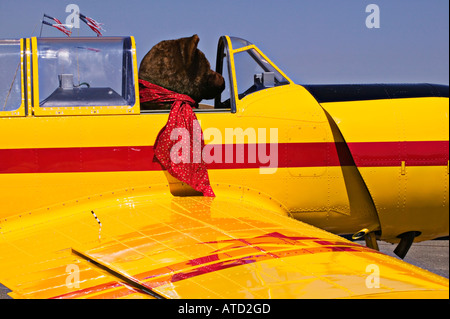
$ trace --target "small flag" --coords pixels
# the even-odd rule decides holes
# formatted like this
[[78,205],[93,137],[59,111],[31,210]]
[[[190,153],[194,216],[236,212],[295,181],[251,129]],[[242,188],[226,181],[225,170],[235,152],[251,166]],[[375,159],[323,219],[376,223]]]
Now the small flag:
[[44,20],[42,22],[43,24],[51,26],[59,30],[64,33],[65,33],[69,38],[72,32],[72,31],[67,29],[66,26],[67,25],[62,24],[60,20],[58,19],[45,14],[44,13],[44,18],[46,18],[54,21],[55,22],[57,23],[53,24]]
[[86,16],[80,13],[79,15],[81,20],[87,24],[97,35],[98,37],[103,35],[102,34],[100,30],[106,31],[102,28],[103,23],[99,23],[93,19]]

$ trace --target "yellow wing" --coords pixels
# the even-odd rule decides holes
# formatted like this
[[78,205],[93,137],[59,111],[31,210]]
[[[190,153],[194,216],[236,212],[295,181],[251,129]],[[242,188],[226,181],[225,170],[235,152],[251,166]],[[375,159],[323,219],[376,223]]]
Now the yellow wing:
[[173,197],[167,190],[151,195],[142,190],[133,189],[119,193],[98,195],[0,221],[0,282],[12,290],[11,296],[15,298],[260,298],[427,298],[449,298],[449,280],[290,218],[279,208],[260,203],[222,197],[213,198],[195,197]]

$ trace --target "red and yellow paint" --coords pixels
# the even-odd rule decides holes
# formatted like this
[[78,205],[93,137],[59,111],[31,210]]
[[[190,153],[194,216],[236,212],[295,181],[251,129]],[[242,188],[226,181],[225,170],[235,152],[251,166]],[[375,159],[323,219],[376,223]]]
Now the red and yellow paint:
[[[296,221],[276,211],[265,208],[267,203],[257,203],[221,197],[213,198],[193,197],[177,198],[171,196],[168,190],[152,195],[138,189],[103,197],[95,212],[102,224],[99,239],[99,225],[88,209],[97,201],[93,198],[38,212],[34,223],[26,224],[21,220],[10,221],[0,237],[0,271],[3,283],[11,289],[15,298],[154,298],[148,294],[124,281],[114,274],[119,274],[165,298],[332,298],[385,297],[392,293],[402,293],[404,298],[448,297],[448,280],[311,226]],[[366,279],[370,275],[365,268],[374,263],[380,270],[380,288],[367,288]],[[68,285],[67,279],[73,275],[66,267],[75,265],[79,270],[77,280]],[[73,253],[72,248],[82,254],[85,258]],[[48,222],[39,223],[45,216]],[[72,212],[66,215],[68,206]]]
[[[217,198],[212,200],[194,197],[178,198],[193,193],[186,186],[167,175],[153,159],[153,146],[156,136],[167,120],[168,113],[140,114],[138,102],[131,110],[96,107],[92,109],[81,107],[62,114],[60,110],[41,110],[33,92],[38,90],[37,69],[26,63],[22,80],[28,107],[28,114],[23,104],[17,114],[0,114],[0,263],[0,281],[12,289],[15,297],[29,298],[78,297],[148,297],[104,271],[70,253],[74,248],[111,268],[150,287],[163,297],[200,298],[332,298],[403,293],[416,297],[448,295],[448,281],[416,268],[348,242],[342,242],[334,235],[287,217],[292,217],[331,232],[352,234],[364,228],[377,232],[380,239],[395,243],[403,232],[417,231],[417,241],[448,235],[448,98],[416,98],[369,101],[356,101],[319,104],[304,87],[293,84],[267,89],[236,100],[236,113],[226,110],[197,113],[203,131],[210,129],[221,138],[207,137],[206,144],[222,150],[222,161],[208,164],[210,181]],[[268,153],[272,142],[277,146],[277,171],[270,174],[260,174],[266,163],[250,161],[251,140],[225,134],[229,128],[278,130],[277,141],[272,141],[269,135],[257,139],[258,146]],[[365,267],[370,264],[380,265],[382,288],[374,292],[365,286]],[[66,267],[72,263],[80,267],[80,289],[66,287]],[[24,62],[36,58],[36,52],[26,49],[23,54]],[[102,224],[100,240],[98,225],[90,212],[94,210]],[[234,160],[228,164],[224,154],[233,149]],[[235,157],[239,149],[244,153],[242,162]],[[133,41],[133,60],[137,80],[135,51]],[[23,82],[25,77],[34,78],[33,84]],[[232,75],[235,71],[231,51]]]

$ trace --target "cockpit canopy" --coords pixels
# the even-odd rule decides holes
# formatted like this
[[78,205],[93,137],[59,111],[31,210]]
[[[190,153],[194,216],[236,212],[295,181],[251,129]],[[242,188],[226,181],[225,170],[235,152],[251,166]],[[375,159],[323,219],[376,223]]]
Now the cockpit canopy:
[[106,38],[78,38],[74,39],[58,38],[37,38],[39,81],[39,107],[104,106],[132,106],[135,102],[135,94],[131,48],[131,38],[113,37]]
[[[46,116],[106,114],[140,114],[138,76],[134,37],[81,37],[79,38],[36,38],[12,40],[0,40],[0,117],[33,115],[38,116]],[[226,78],[226,90],[215,99],[215,109],[236,111],[241,100],[256,93],[292,83],[284,73],[274,64],[251,42],[236,37],[222,36],[219,41],[216,70]]]
[[[255,46],[247,40],[235,37],[230,37],[232,47],[233,51],[242,50],[238,52],[234,53],[234,58],[237,80],[239,94],[243,94],[242,89],[249,86],[248,85],[252,80],[249,74],[253,74],[254,83],[256,79],[256,84],[260,89],[263,86],[271,87],[289,84],[289,82],[262,54],[258,52]],[[272,73],[269,78],[268,73]]]
[[228,81],[226,89],[220,97],[216,98],[215,104],[216,108],[231,107],[233,113],[236,109],[236,105],[239,101],[252,94],[263,90],[280,86],[291,84],[291,81],[253,44],[247,40],[235,37],[223,36],[219,41],[216,65],[216,70],[224,76]]
[[0,40],[0,111],[5,112],[13,112],[20,108],[22,104],[22,95],[23,89],[21,84],[22,74],[21,63],[22,65],[21,57],[22,45],[21,40]]

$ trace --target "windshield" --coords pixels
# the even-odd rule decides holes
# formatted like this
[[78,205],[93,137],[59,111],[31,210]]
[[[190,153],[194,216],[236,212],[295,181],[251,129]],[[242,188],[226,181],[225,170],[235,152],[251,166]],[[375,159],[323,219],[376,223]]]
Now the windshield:
[[231,108],[232,113],[237,112],[237,103],[245,97],[259,91],[281,86],[288,85],[292,83],[256,46],[250,42],[241,38],[224,36],[219,39],[216,64],[216,71],[224,76],[226,87],[222,94],[215,99],[215,109],[222,109]]
[[113,37],[105,38],[73,38],[69,39],[61,38],[43,38],[37,39],[38,53],[39,88],[40,107],[91,106],[111,106],[134,105],[135,101],[131,47],[131,38]]
[[0,40],[0,111],[15,111],[21,106],[22,102],[21,71],[21,51],[20,40]]
[[234,55],[237,85],[238,89],[238,97],[241,99],[252,93],[265,89],[289,84],[289,81],[285,78],[261,55],[254,49],[248,49],[248,50],[236,53]]
[[243,39],[236,37],[230,37],[232,48],[234,50],[236,50],[247,46],[252,45],[252,43],[244,39]]

